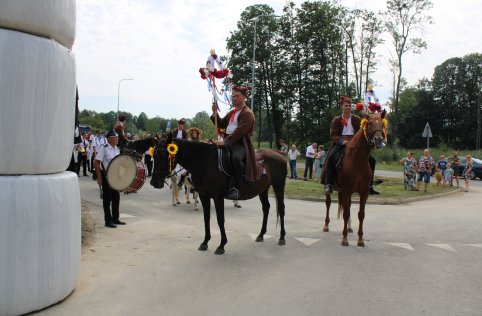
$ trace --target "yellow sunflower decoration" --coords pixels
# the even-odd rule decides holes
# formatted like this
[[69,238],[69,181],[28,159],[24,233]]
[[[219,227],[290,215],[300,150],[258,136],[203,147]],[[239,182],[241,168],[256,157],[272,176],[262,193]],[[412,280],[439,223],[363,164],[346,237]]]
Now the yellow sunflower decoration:
[[172,143],[168,145],[167,148],[168,153],[173,156],[177,154],[178,150],[178,146],[176,144]]

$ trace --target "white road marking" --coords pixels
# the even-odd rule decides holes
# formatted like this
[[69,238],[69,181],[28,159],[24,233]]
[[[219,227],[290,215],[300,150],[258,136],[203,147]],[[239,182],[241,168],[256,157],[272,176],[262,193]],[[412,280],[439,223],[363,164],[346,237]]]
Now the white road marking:
[[427,245],[442,249],[451,251],[456,252],[455,249],[454,249],[448,244],[425,244]]
[[293,237],[296,239],[301,242],[307,246],[310,246],[315,243],[321,240],[322,239],[309,238],[297,237]]
[[[253,240],[254,242],[256,239],[259,234],[255,234],[249,233],[249,235]],[[271,235],[265,234],[264,237],[264,239],[268,239],[274,237]]]
[[482,248],[482,244],[466,244],[464,245],[475,247]]
[[121,218],[131,218],[135,217],[135,216],[124,213],[120,213],[119,216]]
[[403,248],[409,250],[414,251],[414,248],[408,243],[388,243],[386,244],[391,245],[397,247]]

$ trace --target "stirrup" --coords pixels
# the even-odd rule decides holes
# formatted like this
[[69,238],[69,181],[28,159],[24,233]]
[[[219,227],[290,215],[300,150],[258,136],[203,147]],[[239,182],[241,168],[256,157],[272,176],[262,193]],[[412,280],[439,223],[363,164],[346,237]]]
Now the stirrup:
[[228,194],[224,197],[227,199],[234,200],[238,200],[239,198],[239,190],[237,188],[233,187],[229,190]]
[[326,184],[324,192],[326,194],[332,194],[333,192],[333,185],[331,184]]

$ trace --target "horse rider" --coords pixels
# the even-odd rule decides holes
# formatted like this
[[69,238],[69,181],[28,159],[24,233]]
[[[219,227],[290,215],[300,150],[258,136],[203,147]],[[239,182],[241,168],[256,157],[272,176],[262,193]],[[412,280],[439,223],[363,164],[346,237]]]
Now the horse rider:
[[[116,225],[125,225],[125,222],[121,222],[119,219],[119,212],[120,196],[119,192],[111,188],[107,180],[107,169],[111,161],[120,154],[120,149],[116,146],[118,142],[118,134],[112,129],[106,136],[108,143],[100,147],[96,157],[95,158],[95,169],[97,176],[97,183],[102,186],[103,199],[103,203],[105,226],[111,228],[116,228]],[[111,210],[111,203],[112,205],[112,213]]]
[[[346,143],[357,133],[360,127],[361,119],[359,116],[352,114],[352,99],[342,95],[337,102],[341,106],[342,113],[340,116],[336,116],[332,121],[330,127],[330,135],[332,142],[329,151],[327,159],[325,163],[326,167],[325,172],[325,194],[333,194],[333,179],[335,170],[341,162]],[[370,195],[381,194],[373,189],[373,180],[376,161],[370,154],[369,158],[369,162],[372,172],[371,184],[369,190]]]
[[119,140],[118,142],[119,146],[118,146],[121,150],[125,148],[127,146],[128,140],[125,135],[124,133],[125,129],[125,126],[124,125],[126,120],[126,116],[124,115],[120,115],[118,119],[118,122],[114,129],[114,130],[118,135]]
[[247,88],[234,85],[232,95],[232,103],[235,108],[230,111],[221,119],[217,111],[217,102],[213,103],[212,108],[213,114],[210,119],[214,122],[217,118],[217,128],[225,128],[225,138],[214,142],[219,146],[225,146],[231,151],[232,165],[232,176],[229,182],[229,189],[228,193],[225,197],[226,199],[239,200],[239,188],[244,174],[245,181],[252,182],[259,177],[255,159],[254,148],[251,140],[251,136],[254,130],[255,120],[254,112],[244,103],[247,97]]

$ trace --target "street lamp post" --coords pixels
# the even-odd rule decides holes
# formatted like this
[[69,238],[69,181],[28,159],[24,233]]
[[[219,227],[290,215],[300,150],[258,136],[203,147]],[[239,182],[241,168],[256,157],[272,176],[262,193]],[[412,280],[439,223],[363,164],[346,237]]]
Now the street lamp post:
[[131,80],[135,80],[133,79],[121,79],[120,81],[119,79],[118,88],[118,99],[117,114],[117,121],[119,124],[119,103],[120,89],[120,85],[122,81]]
[[257,22],[259,18],[268,16],[277,17],[281,17],[276,15],[270,14],[263,14],[257,16],[252,19],[254,19],[254,23],[253,44],[253,50],[252,71],[252,85],[251,104],[251,108],[252,110],[254,105],[255,87],[255,60],[256,42],[256,38]]

